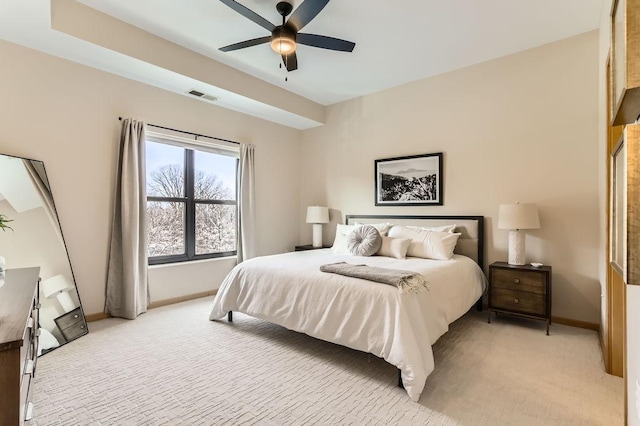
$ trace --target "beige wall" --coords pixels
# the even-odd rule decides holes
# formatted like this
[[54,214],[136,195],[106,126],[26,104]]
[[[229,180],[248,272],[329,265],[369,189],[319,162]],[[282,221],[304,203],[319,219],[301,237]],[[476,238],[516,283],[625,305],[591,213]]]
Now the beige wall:
[[[258,254],[266,254],[290,250],[299,240],[299,227],[290,225],[299,220],[299,131],[220,108],[18,46],[0,40],[0,88],[2,127],[0,134],[0,152],[44,161],[51,184],[85,312],[95,313],[103,310],[110,222],[120,116],[131,116],[151,123],[256,144],[256,198],[258,213]],[[152,271],[150,286],[152,301],[215,289],[233,262],[212,261],[191,269],[180,267],[179,280],[169,268],[163,272]]]
[[[304,131],[301,168],[305,171],[301,199],[300,218],[304,216],[304,206],[314,203],[326,204],[340,214],[474,214],[487,216],[487,238],[488,262],[507,259],[507,232],[496,228],[498,204],[518,201],[537,203],[542,229],[527,232],[528,261],[539,261],[553,266],[553,315],[596,323],[600,323],[600,211],[598,205],[598,32],[594,31],[545,46],[328,107],[326,126]],[[434,152],[444,152],[444,206],[420,207],[374,207],[374,159]],[[311,239],[310,226],[302,224],[303,242]],[[333,240],[333,228],[327,225],[324,240]]]
[[598,140],[598,167],[599,189],[599,208],[602,213],[600,217],[600,278],[602,285],[601,333],[603,342],[608,345],[608,313],[606,280],[608,268],[607,249],[607,229],[609,225],[607,221],[607,173],[606,166],[608,159],[608,137],[607,110],[607,69],[606,65],[609,52],[610,39],[611,35],[609,19],[611,0],[604,0],[599,32],[599,60],[598,64],[599,76],[599,84],[598,123],[599,127]]

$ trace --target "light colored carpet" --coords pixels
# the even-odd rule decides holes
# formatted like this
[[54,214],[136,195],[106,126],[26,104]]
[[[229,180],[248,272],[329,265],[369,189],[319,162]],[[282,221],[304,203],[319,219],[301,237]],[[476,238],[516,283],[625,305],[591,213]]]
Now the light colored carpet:
[[396,386],[396,369],[379,358],[319,340],[237,313],[233,323],[208,321],[211,297],[151,310],[134,321],[109,319],[89,324],[91,333],[40,358],[34,387],[35,425],[108,425],[327,424],[514,425],[623,425],[623,380],[604,373],[597,333],[591,331],[553,324],[550,336],[544,335],[544,323],[504,316],[487,325],[485,313],[470,312],[452,325],[450,330],[434,346],[436,366],[418,403],[411,401],[403,390]]

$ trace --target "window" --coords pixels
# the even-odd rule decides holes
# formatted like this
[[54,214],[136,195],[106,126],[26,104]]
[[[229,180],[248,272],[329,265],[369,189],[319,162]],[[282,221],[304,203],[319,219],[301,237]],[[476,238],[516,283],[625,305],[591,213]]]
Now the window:
[[159,264],[236,255],[236,219],[237,215],[236,172],[238,165],[238,152],[219,150],[201,150],[173,144],[169,141],[147,137],[146,146],[146,180],[148,248],[149,264]]

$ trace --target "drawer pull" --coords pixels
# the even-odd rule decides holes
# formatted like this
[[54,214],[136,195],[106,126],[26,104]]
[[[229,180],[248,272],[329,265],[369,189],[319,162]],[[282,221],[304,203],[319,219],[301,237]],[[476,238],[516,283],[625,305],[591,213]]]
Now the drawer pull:
[[75,319],[76,319],[80,316],[77,314],[76,314],[72,317]]
[[37,309],[40,309],[41,307],[41,303],[36,303],[38,304],[34,307]]
[[30,421],[33,417],[33,403],[31,402],[30,401],[27,405],[27,407],[25,413],[25,421]]
[[519,299],[518,298],[514,298],[514,303],[518,304],[519,303]]
[[514,281],[515,284],[519,284],[520,283],[520,279],[519,278],[515,278]]
[[86,326],[82,325],[81,324],[80,329],[84,329],[85,327]]
[[29,317],[27,323],[27,328],[32,328],[34,323],[34,321],[32,317]]
[[36,336],[38,336],[38,338],[41,334],[41,328],[38,328],[36,332]]

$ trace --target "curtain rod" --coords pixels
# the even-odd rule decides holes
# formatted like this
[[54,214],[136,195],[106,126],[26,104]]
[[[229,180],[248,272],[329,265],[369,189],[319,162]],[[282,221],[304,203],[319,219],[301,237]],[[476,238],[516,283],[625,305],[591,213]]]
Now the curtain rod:
[[[240,143],[238,142],[225,139],[221,138],[204,135],[186,131],[171,128],[147,123],[147,125],[153,127],[157,128],[176,132],[180,133],[187,134],[197,137],[205,137],[207,138],[225,142],[240,145]],[[118,117],[119,120],[122,121],[122,117]]]

